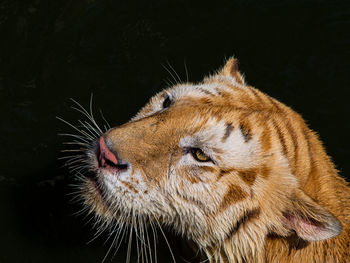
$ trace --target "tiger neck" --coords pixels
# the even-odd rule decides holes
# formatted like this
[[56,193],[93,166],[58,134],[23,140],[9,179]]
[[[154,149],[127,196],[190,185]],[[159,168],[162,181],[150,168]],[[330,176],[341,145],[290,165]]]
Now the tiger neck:
[[213,246],[205,248],[205,252],[209,262],[212,263],[245,263],[249,262],[254,263],[258,263],[263,262],[262,258],[265,242],[265,236],[257,229],[255,232],[254,230],[245,232],[237,233],[228,238],[221,242],[218,242],[218,246]]

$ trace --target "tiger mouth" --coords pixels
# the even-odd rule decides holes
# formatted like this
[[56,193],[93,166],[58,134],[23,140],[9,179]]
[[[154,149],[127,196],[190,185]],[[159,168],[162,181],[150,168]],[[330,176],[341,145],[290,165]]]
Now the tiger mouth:
[[94,141],[93,140],[92,146],[88,154],[90,161],[90,167],[89,171],[85,175],[86,179],[87,177],[88,188],[91,195],[98,198],[107,208],[110,206],[110,201],[108,200],[109,192],[105,184],[104,179],[105,176],[117,176],[121,173],[128,170],[129,165],[121,161],[119,157],[113,152],[109,149],[105,143],[104,139],[102,136]]
[[102,196],[103,196],[102,193],[103,193],[102,188],[96,174],[92,174],[88,176],[87,177],[90,182],[94,187],[98,193]]
[[92,173],[88,173],[87,176],[86,176],[89,182],[100,196],[104,199],[103,196],[103,186],[102,188],[100,180],[98,180],[98,175],[96,173],[90,172]]

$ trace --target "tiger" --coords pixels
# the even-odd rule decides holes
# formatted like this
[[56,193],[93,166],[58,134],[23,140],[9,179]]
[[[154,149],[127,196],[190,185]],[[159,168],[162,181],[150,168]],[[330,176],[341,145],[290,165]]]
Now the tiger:
[[[80,179],[79,194],[85,207],[93,214],[100,229],[108,229],[115,232],[116,239],[135,233],[140,241],[138,261],[151,261],[152,253],[147,228],[167,226],[186,239],[192,242],[207,262],[214,263],[334,262],[341,263],[350,262],[350,188],[345,179],[340,176],[316,133],[309,128],[301,116],[289,107],[248,84],[238,67],[238,60],[232,56],[226,61],[224,66],[197,83],[184,82],[175,84],[158,93],[127,123],[103,131],[97,125],[80,122],[87,130],[75,128],[79,134],[75,138],[83,153],[70,163],[80,162],[82,168],[77,172]],[[125,235],[125,228],[131,233]],[[127,261],[131,261],[129,252]]]

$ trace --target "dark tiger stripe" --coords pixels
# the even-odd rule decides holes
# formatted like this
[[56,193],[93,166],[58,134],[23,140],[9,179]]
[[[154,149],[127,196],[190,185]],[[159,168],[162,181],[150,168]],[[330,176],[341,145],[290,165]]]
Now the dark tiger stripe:
[[218,88],[215,88],[216,91],[219,96],[223,95],[222,94],[222,91]]
[[270,126],[269,124],[271,119],[271,115],[265,112],[259,112],[255,115],[255,119],[258,127],[262,128],[262,132],[260,134],[259,141],[262,148],[262,151],[266,153],[270,150],[272,145],[271,134]]
[[219,213],[224,211],[233,204],[238,202],[244,200],[248,195],[242,188],[237,185],[232,184],[226,192],[220,205],[218,209],[218,211]]
[[254,208],[254,209],[246,211],[244,213],[236,222],[231,228],[227,235],[225,236],[228,238],[232,237],[233,235],[237,233],[241,226],[242,226],[255,219],[259,218],[259,216],[261,212],[260,208]]
[[261,165],[263,166],[247,169],[242,170],[236,169],[221,169],[217,175],[217,180],[219,180],[223,177],[230,174],[234,173],[238,175],[248,186],[252,186],[254,183],[258,175],[265,179],[269,176],[271,170],[268,166],[264,165]]
[[260,108],[260,109],[264,107],[265,105],[266,107],[266,103],[265,101],[262,97],[260,92],[258,91],[253,87],[248,86],[250,87],[248,87],[249,89],[253,94],[258,103],[258,108]]
[[183,171],[181,172],[183,172],[181,177],[187,179],[190,183],[195,184],[200,183],[198,182],[203,182],[203,181],[200,175],[201,175],[202,171],[206,169],[207,168],[203,167],[204,169],[200,168],[202,167],[198,167],[196,168],[191,170],[190,173]]
[[249,169],[238,171],[238,174],[241,179],[248,185],[251,186],[255,181],[257,174],[257,170],[258,169],[252,168],[250,169]]
[[131,191],[137,193],[138,193],[138,190],[131,184],[127,182],[120,180],[121,183]]
[[213,167],[209,166],[201,166],[200,169],[201,171],[215,173],[217,172],[217,169]]
[[177,196],[183,200],[184,201],[188,203],[196,206],[200,208],[201,208],[204,212],[207,208],[206,204],[198,200],[191,198],[186,197],[178,191],[175,192],[177,192]]
[[247,120],[240,122],[240,127],[239,127],[242,134],[244,138],[244,141],[247,142],[251,140],[252,138],[251,128],[250,124]]
[[192,184],[196,184],[202,181],[197,177],[193,175],[187,175],[187,177],[188,181],[192,183]]
[[232,125],[231,121],[230,123],[226,123],[226,127],[224,135],[222,138],[222,142],[225,142],[230,135],[234,128]]
[[266,152],[269,150],[270,150],[271,146],[271,136],[270,131],[268,127],[265,127],[261,135],[259,141],[260,139],[260,145],[261,143],[262,149],[265,153]]
[[225,169],[227,170],[223,169],[220,169],[219,174],[217,176],[217,180],[220,180],[222,177],[231,173],[236,170],[234,169]]
[[[272,103],[273,102],[274,106],[279,112],[278,116],[282,118],[283,122],[282,120],[277,126],[277,124],[275,120],[273,122],[275,127],[282,146],[283,148],[283,154],[288,158],[291,169],[293,174],[296,172],[299,155],[298,150],[299,150],[298,137],[294,127],[293,126],[290,121],[288,113],[290,114],[287,109],[282,108],[280,105],[271,98]],[[286,135],[290,137],[291,139],[292,146],[290,147],[287,146],[287,142],[285,137]],[[282,127],[285,129],[287,134],[282,133]],[[293,154],[290,152],[293,151]]]
[[298,161],[298,153],[299,147],[298,142],[298,138],[294,128],[292,126],[289,120],[287,120],[286,123],[286,127],[290,136],[291,136],[292,141],[294,150],[294,154],[293,159],[294,162],[293,171],[291,172],[295,173],[296,168]]
[[281,129],[274,119],[272,119],[273,126],[275,129],[277,133],[277,135],[282,147],[282,151],[286,158],[287,156],[288,158],[288,152],[285,139],[282,133]]
[[271,104],[275,109],[275,110],[279,111],[283,111],[280,106],[279,106],[277,101],[273,98],[267,95],[267,97],[269,100]]
[[309,131],[308,131],[306,126],[305,123],[303,128],[302,126],[302,134],[306,143],[307,147],[307,151],[308,161],[310,165],[310,173],[314,164],[313,164],[314,162],[310,142],[310,138]]
[[271,168],[265,165],[263,165],[263,166],[259,168],[259,175],[260,175],[265,179],[268,177],[271,171]]
[[199,88],[199,89],[201,92],[207,94],[205,95],[215,96],[213,93],[203,88]]
[[307,144],[307,148],[309,155],[309,159],[311,160],[313,159],[312,154],[310,142],[310,137],[309,132],[306,127],[303,127],[303,134],[305,138]]

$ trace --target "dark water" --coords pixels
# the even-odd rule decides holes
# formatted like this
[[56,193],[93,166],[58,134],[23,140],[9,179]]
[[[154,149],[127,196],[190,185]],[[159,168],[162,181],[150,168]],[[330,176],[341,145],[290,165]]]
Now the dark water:
[[[35,0],[0,0],[0,157],[0,262],[101,262],[108,249],[109,243],[103,245],[106,235],[87,245],[94,233],[84,218],[71,215],[81,207],[70,203],[69,188],[70,177],[58,160],[63,140],[55,134],[69,130],[65,125],[56,120],[54,116],[61,116],[70,121],[76,120],[78,115],[71,110],[71,97],[87,106],[92,92],[97,112],[100,107],[111,124],[117,125],[129,120],[150,96],[164,87],[169,75],[162,65],[171,64],[184,80],[186,62],[190,80],[197,81],[223,64],[224,59],[234,54],[240,61],[240,68],[245,74],[248,83],[281,100],[302,114],[312,128],[319,133],[342,176],[350,178],[349,150],[350,48],[350,1],[251,1],[247,0],[213,1],[171,1],[63,0],[57,1]],[[171,262],[166,245],[160,236],[159,262]],[[115,258],[109,257],[107,262],[124,262],[126,248],[124,244]]]

